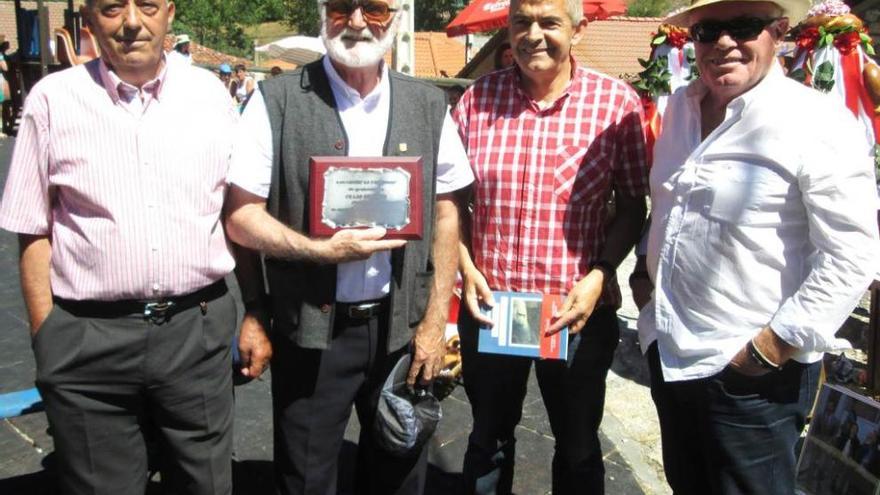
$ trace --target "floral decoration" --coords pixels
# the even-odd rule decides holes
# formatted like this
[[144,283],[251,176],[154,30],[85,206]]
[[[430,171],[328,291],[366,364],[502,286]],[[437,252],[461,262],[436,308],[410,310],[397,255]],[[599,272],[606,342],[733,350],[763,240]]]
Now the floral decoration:
[[676,48],[680,49],[686,44],[689,39],[689,34],[686,29],[676,26],[668,24],[661,24],[658,30],[658,32],[652,35],[651,46],[659,46],[664,44],[668,44]]
[[851,11],[850,7],[840,0],[827,0],[812,7],[808,12],[806,17],[810,17],[823,15],[832,16],[832,17],[847,14]]

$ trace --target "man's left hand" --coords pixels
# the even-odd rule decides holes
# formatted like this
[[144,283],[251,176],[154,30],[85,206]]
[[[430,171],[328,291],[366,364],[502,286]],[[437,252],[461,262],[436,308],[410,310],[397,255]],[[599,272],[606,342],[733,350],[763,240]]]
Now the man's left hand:
[[427,386],[437,377],[442,369],[443,360],[446,350],[444,328],[439,325],[423,322],[416,331],[413,343],[414,347],[412,362],[407,379],[407,384],[411,387],[415,387],[417,379],[420,386]]
[[[798,350],[786,342],[775,333],[770,326],[765,326],[752,340],[755,347],[765,358],[773,363],[780,365],[784,365]],[[749,376],[760,376],[770,372],[770,370],[756,363],[745,345],[734,357],[728,365],[739,373]]]
[[764,375],[770,372],[770,370],[754,362],[749,353],[748,349],[744,346],[734,357],[729,363],[729,367],[736,371],[738,373],[746,376],[757,377]]
[[548,328],[546,335],[553,335],[568,325],[569,334],[574,335],[581,331],[590,317],[603,290],[605,278],[604,272],[600,269],[594,269],[578,282],[569,294],[566,299],[556,321]]
[[250,312],[246,313],[241,325],[239,341],[239,350],[241,358],[241,372],[243,376],[250,378],[256,378],[260,376],[268,365],[272,355],[272,346],[266,333],[264,323],[260,316]]

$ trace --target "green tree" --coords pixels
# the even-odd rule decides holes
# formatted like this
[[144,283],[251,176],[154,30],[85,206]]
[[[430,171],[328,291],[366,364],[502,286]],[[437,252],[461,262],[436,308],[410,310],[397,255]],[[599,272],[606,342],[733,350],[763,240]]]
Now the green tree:
[[301,34],[311,36],[317,36],[320,31],[320,17],[316,0],[283,0],[286,8],[286,17],[287,23]]
[[460,0],[415,0],[415,31],[444,31],[447,24],[463,9],[467,2]]
[[646,17],[663,17],[671,11],[688,3],[686,0],[633,0],[629,5],[627,11],[627,15],[631,16]]
[[243,32],[241,14],[244,10],[240,8],[243,4],[240,0],[176,0],[176,16],[173,27],[174,33],[185,33],[191,35],[196,42],[214,49],[237,55],[248,55],[250,50],[249,41]]
[[223,52],[247,57],[251,56],[252,40],[243,32],[245,26],[267,21],[284,19],[288,5],[292,0],[175,0],[177,13],[173,28],[175,33],[185,33],[191,35],[196,42]]
[[[445,27],[467,3],[465,0],[415,0],[415,31],[443,31]],[[286,2],[287,12],[286,18],[288,23],[300,33],[314,36],[320,32],[320,18],[316,0],[280,0]]]

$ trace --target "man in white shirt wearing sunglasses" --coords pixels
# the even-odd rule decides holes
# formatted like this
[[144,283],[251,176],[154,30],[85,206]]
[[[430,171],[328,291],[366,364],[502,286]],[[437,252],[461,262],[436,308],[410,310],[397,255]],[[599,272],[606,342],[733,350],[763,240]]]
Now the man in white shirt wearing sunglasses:
[[676,494],[794,493],[796,444],[815,396],[822,354],[841,346],[834,335],[870,282],[876,268],[878,237],[874,204],[876,196],[870,151],[855,120],[845,107],[784,76],[775,52],[789,26],[797,23],[811,6],[808,0],[743,1],[698,0],[667,21],[690,28],[701,78],[671,97],[657,145],[651,175],[652,221],[648,241],[648,271],[656,287],[652,298],[639,317],[640,342],[651,366],[652,393],[660,419],[666,477]]

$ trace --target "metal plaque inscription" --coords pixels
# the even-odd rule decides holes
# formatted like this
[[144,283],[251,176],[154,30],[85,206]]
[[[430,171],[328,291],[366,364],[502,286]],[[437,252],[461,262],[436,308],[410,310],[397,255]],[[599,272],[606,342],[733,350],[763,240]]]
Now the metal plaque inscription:
[[410,173],[402,168],[375,168],[329,167],[324,173],[324,185],[321,222],[331,228],[338,229],[365,227],[383,227],[387,229],[399,230],[410,224]]

